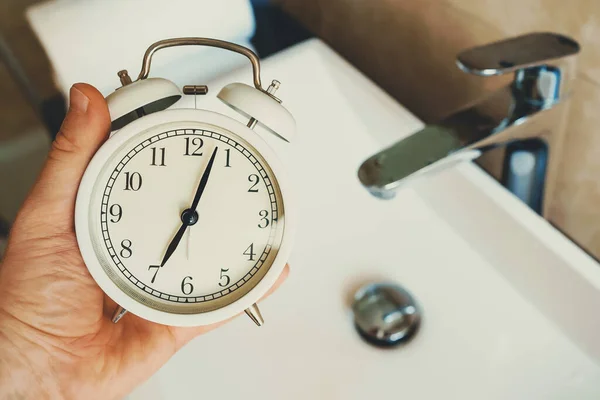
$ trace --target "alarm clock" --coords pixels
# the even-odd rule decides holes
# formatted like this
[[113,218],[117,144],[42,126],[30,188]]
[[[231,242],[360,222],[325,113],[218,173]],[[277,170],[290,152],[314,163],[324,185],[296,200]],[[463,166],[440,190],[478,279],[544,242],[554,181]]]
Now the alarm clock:
[[[264,321],[256,304],[275,282],[285,266],[291,249],[294,225],[293,208],[288,181],[282,164],[265,139],[291,141],[295,132],[295,120],[274,94],[281,84],[274,80],[267,89],[262,88],[259,57],[249,49],[229,42],[205,38],[178,38],[160,41],[150,46],[144,55],[141,72],[134,82],[125,70],[118,73],[122,86],[106,98],[111,118],[111,134],[89,163],[78,190],[75,215],[75,227],[81,254],[92,276],[104,292],[119,305],[113,317],[115,323],[128,312],[155,323],[177,326],[198,326],[223,321],[245,311],[258,326]],[[216,47],[240,53],[248,58],[253,67],[253,86],[231,82],[216,96],[245,118],[244,122],[213,111],[176,107],[183,95],[205,95],[209,89],[203,85],[186,85],[182,90],[169,80],[149,76],[153,53],[164,48],[187,45]]]

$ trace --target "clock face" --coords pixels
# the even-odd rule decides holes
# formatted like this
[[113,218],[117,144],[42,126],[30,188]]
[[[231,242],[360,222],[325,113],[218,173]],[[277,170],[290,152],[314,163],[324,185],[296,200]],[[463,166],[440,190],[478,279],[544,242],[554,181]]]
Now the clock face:
[[226,129],[212,125],[195,123],[176,127],[172,124],[153,128],[137,135],[119,148],[104,165],[94,185],[90,210],[90,228],[94,250],[102,268],[119,289],[138,302],[161,311],[182,314],[200,313],[219,309],[241,298],[260,282],[269,269],[281,245],[285,217],[282,198],[277,179],[263,157],[245,140]]

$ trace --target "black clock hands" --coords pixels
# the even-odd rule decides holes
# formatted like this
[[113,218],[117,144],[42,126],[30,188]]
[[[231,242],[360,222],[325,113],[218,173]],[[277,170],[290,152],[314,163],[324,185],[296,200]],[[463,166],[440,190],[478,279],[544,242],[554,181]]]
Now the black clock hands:
[[206,187],[217,152],[218,148],[216,146],[201,178],[192,203],[191,207],[183,211],[181,216],[182,224],[168,246],[162,261],[159,267],[163,267],[175,251],[188,227],[194,225],[198,220],[198,216],[196,209]]
[[198,187],[191,206],[189,209],[193,212],[195,212],[198,204],[207,184],[208,180],[214,161],[218,148],[219,147],[215,147],[210,159],[204,172],[202,176]]
[[180,242],[182,237],[186,230],[189,225],[184,221],[182,225],[179,229],[171,241],[169,245],[161,262],[160,267],[163,267],[168,260],[174,252]]

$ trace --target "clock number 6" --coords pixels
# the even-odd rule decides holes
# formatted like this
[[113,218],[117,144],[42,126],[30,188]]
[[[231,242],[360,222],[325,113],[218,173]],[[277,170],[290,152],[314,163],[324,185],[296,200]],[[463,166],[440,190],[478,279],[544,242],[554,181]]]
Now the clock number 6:
[[258,225],[259,228],[263,229],[269,226],[270,222],[268,218],[269,214],[270,213],[266,210],[262,210],[259,213],[260,218],[261,216],[261,220]]
[[[222,287],[227,287],[230,283],[230,278],[227,274],[223,274],[229,271],[229,269],[221,269],[220,275],[220,279],[219,286]],[[225,282],[223,282],[223,279],[225,279]]]
[[[194,279],[190,276],[186,276],[182,281],[181,285],[181,289],[182,293],[186,295],[190,295],[193,292],[194,288],[191,282],[189,282],[193,280]],[[189,281],[187,282],[185,281],[189,279]]]

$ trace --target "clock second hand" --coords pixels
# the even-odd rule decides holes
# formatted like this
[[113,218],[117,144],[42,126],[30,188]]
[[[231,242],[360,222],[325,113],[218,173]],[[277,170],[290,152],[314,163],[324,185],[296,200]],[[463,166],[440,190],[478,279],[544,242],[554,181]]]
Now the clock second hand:
[[181,240],[187,228],[195,224],[198,220],[198,216],[196,209],[204,191],[210,175],[216,154],[219,147],[215,147],[207,166],[201,178],[192,203],[191,207],[185,210],[184,211],[181,216],[182,222],[181,226],[169,244],[159,267],[163,267],[175,251]]
[[186,246],[186,260],[188,260],[189,262],[190,256],[190,251],[191,233],[191,227],[188,227],[187,231]]

